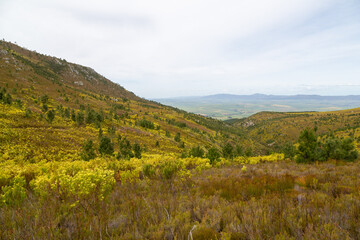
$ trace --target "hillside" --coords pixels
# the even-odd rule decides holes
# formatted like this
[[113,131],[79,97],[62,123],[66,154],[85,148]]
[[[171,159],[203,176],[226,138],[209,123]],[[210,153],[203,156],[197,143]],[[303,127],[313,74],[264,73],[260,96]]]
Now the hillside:
[[[225,141],[238,138],[239,133],[223,122],[182,111],[140,98],[97,73],[93,69],[68,62],[64,60],[30,51],[8,42],[0,41],[0,87],[11,96],[13,104],[1,107],[1,139],[7,144],[0,147],[3,154],[9,146],[22,148],[23,141],[27,141],[29,145],[35,145],[38,151],[73,151],[78,150],[86,139],[91,139],[97,143],[100,129],[105,135],[109,135],[114,143],[118,140],[118,136],[125,137],[132,143],[138,142],[145,153],[172,153],[179,154],[194,146],[199,145],[206,148],[213,146],[218,147]],[[55,116],[53,120],[49,121],[48,114],[52,111]],[[175,141],[174,138],[177,134],[181,137]],[[40,133],[45,139],[39,141]],[[77,121],[77,116],[85,118]],[[115,144],[115,152],[119,145]]]
[[225,122],[190,113],[141,98],[105,78],[91,69],[56,58],[36,53],[7,42],[1,41],[0,46],[0,239],[197,239],[359,239],[360,194],[360,161],[331,160],[314,164],[298,164],[279,153],[258,156],[279,149],[284,142],[296,140],[302,128],[317,125],[321,134],[332,128],[339,135],[360,135],[359,124],[360,109],[323,113],[288,113],[262,112],[245,119]]
[[317,128],[317,133],[321,135],[328,134],[332,132],[336,135],[341,137],[350,136],[360,140],[360,108],[355,108],[356,109],[326,112],[288,112],[284,113],[278,112],[261,112],[244,119],[238,119],[228,120],[227,122],[240,129],[250,138],[268,148],[274,150],[281,148],[281,146],[287,142],[295,143],[297,140],[301,131],[306,128]]
[[243,95],[221,94],[212,95],[199,97],[183,97],[159,99],[155,100],[164,104],[176,107],[191,112],[219,119],[226,120],[236,118],[241,118],[248,117],[262,111],[287,112],[320,111],[324,112],[331,111],[355,108],[360,106],[360,96],[356,95],[350,96],[330,96],[308,95],[267,95],[263,94]]

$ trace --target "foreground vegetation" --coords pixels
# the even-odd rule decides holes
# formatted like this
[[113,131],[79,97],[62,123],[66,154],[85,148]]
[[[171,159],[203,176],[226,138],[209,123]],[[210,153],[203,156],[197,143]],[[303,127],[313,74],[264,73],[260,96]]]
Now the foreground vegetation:
[[360,239],[360,166],[359,162],[346,163],[333,161],[311,165],[304,165],[284,160],[278,161],[278,157],[273,157],[270,162],[265,159],[249,158],[245,164],[224,161],[213,167],[203,159],[178,159],[162,157],[143,159],[141,163],[135,161],[93,160],[86,162],[53,163],[24,166],[3,190],[1,197],[2,204],[0,210],[0,239],[100,239],[277,239]]

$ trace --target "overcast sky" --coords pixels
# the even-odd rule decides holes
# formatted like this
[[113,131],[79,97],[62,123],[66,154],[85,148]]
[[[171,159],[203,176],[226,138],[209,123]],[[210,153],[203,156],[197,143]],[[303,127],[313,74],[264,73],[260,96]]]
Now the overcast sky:
[[219,93],[246,94],[258,93],[273,94],[310,94],[335,95],[360,94],[360,0],[177,0],[101,0],[0,0],[0,38],[16,43],[31,50],[65,59],[72,62],[91,67],[104,76],[142,97],[151,98],[204,95]]

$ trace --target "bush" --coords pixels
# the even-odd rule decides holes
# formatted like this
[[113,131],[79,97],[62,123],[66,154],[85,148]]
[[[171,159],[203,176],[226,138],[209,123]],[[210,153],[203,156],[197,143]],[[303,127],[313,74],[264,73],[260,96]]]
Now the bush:
[[132,152],[132,148],[130,143],[129,140],[125,139],[127,138],[125,137],[121,139],[119,143],[119,149],[118,158],[130,159],[135,155]]
[[148,120],[144,119],[143,119],[141,120],[137,123],[137,124],[141,126],[142,127],[149,129],[155,129],[155,127],[154,123]]
[[83,160],[88,161],[92,159],[96,156],[94,147],[93,142],[91,139],[87,139],[84,143],[82,149],[81,156]]
[[149,177],[153,176],[155,173],[155,172],[153,168],[150,164],[144,164],[143,167],[142,171],[144,175],[144,176]]
[[16,176],[11,182],[11,184],[7,186],[3,187],[2,192],[4,193],[0,195],[0,203],[9,206],[19,206],[25,200],[26,196],[26,191],[25,187],[26,183],[25,178],[20,176]]
[[140,144],[136,143],[134,144],[133,145],[133,150],[135,158],[141,159],[139,158],[143,157],[141,155],[142,150]]
[[80,111],[80,113],[79,111],[76,115],[76,122],[78,126],[82,125],[84,122],[84,113]]
[[349,161],[353,161],[357,159],[358,157],[358,153],[356,149],[355,150],[354,140],[351,138],[341,139],[335,138],[332,136],[327,138],[323,145],[322,150],[323,158],[327,160],[328,159],[344,160]]
[[113,154],[114,150],[113,143],[112,145],[111,139],[105,136],[103,136],[100,141],[99,149],[99,153],[103,155],[109,155]]
[[296,147],[290,142],[286,143],[282,148],[282,151],[281,151],[284,155],[285,158],[293,159],[295,157],[296,153]]
[[228,159],[232,159],[234,156],[234,149],[232,145],[229,142],[225,144],[222,149],[222,153],[224,158]]
[[189,155],[193,157],[198,157],[202,158],[204,155],[204,151],[201,147],[200,149],[200,146],[195,146],[197,147],[192,147],[190,150]]
[[55,111],[53,110],[49,110],[51,111],[48,111],[46,115],[47,119],[48,122],[51,123],[52,123],[53,119],[54,121],[55,115]]
[[214,147],[213,147],[209,149],[207,155],[206,153],[206,157],[210,160],[211,165],[212,164],[220,158],[220,154],[218,150]]
[[180,133],[176,133],[175,138],[174,136],[174,140],[177,142],[180,142],[181,140]]
[[315,134],[315,131],[308,128],[301,132],[301,133],[299,137],[299,145],[297,150],[296,161],[298,163],[305,163],[314,162],[318,160],[321,160],[320,145]]
[[166,179],[171,179],[174,175],[177,170],[177,165],[173,162],[169,162],[171,161],[164,163],[161,168],[162,176]]

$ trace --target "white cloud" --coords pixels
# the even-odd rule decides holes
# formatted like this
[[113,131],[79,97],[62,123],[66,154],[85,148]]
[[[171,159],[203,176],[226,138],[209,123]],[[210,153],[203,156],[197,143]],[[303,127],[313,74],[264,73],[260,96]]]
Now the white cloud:
[[[337,80],[333,77],[352,71],[353,75],[348,75],[347,82],[354,84],[360,75],[348,61],[360,58],[360,20],[358,16],[360,5],[354,0],[337,1],[333,0],[272,0],[244,1],[226,0],[220,1],[198,0],[186,1],[162,0],[152,1],[144,0],[122,1],[83,1],[9,0],[0,2],[0,31],[5,39],[17,42],[21,45],[40,52],[57,56],[78,63],[89,66],[141,96],[150,97],[163,97],[173,95],[192,95],[230,91],[234,93],[246,91],[277,91],[282,88],[286,90],[287,85],[295,87],[302,83],[325,82],[330,79],[330,84],[340,84],[342,80]],[[332,68],[327,70],[328,63]]]

